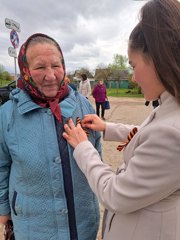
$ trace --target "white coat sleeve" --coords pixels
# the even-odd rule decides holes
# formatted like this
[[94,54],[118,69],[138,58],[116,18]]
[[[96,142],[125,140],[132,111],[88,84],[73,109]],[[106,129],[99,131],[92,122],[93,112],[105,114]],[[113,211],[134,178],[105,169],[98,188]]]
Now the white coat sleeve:
[[105,141],[126,141],[127,139],[128,134],[133,127],[135,127],[134,125],[130,125],[118,123],[108,123],[107,121],[106,126],[106,127],[103,137]]
[[[154,129],[148,128],[139,134],[138,141],[139,143],[133,152],[133,157],[127,161],[129,162],[125,171],[116,175],[108,165],[102,162],[97,151],[93,147],[90,142],[86,141],[79,144],[74,151],[74,156],[78,165],[85,175],[92,189],[98,197],[100,201],[105,207],[113,212],[120,213],[130,213],[155,203],[170,195],[177,190],[180,189],[180,173],[179,175],[180,163],[179,159],[180,153],[180,149],[179,145],[180,141],[180,131],[175,128],[161,125],[153,128]],[[130,141],[128,148],[130,151],[131,147],[131,143]]]

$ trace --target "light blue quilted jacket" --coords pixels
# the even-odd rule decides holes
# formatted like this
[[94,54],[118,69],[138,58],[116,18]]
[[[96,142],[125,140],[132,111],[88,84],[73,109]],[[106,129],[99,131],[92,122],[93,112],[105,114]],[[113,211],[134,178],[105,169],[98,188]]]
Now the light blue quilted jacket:
[[[19,89],[15,89],[11,94],[11,100],[0,107],[0,215],[7,215],[10,211],[14,224],[15,236],[16,240],[70,240],[68,221],[68,212],[64,189],[63,176],[54,118],[50,109],[41,107],[33,102],[28,95]],[[68,147],[71,167],[75,207],[75,212],[78,236],[78,240],[95,240],[99,224],[99,209],[97,200],[90,188],[86,179],[76,164],[72,154],[73,150],[69,145]],[[77,116],[82,119],[84,114],[95,113],[88,100],[71,89],[68,97],[60,103],[64,124],[71,117],[75,121]],[[89,139],[99,152],[101,152],[100,137],[100,133],[90,131]]]

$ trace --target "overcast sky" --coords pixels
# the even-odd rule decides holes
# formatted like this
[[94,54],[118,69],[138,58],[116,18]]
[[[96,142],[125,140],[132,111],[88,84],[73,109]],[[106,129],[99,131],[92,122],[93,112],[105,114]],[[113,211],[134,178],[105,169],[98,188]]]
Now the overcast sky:
[[[20,24],[21,32],[19,33],[20,45],[32,34],[38,32],[44,33],[54,38],[60,45],[64,55],[67,73],[73,71],[82,67],[86,67],[92,71],[99,65],[107,65],[113,61],[113,56],[116,54],[127,55],[127,41],[130,33],[138,20],[138,14],[141,7],[146,1],[120,0],[24,0],[20,1],[8,0],[0,0],[0,63],[4,66],[6,70],[13,73],[14,71],[14,58],[8,55],[8,47],[12,47],[10,39],[10,29],[6,28],[5,23],[5,18],[12,19]],[[18,53],[19,48],[17,48]]]

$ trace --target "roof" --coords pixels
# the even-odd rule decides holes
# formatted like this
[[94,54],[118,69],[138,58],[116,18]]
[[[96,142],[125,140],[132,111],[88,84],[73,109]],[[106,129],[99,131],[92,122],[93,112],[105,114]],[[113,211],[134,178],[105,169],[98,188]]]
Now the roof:
[[76,70],[74,74],[74,77],[78,78],[82,78],[81,77],[82,74],[86,74],[87,76],[87,78],[93,78],[93,75],[87,70]]

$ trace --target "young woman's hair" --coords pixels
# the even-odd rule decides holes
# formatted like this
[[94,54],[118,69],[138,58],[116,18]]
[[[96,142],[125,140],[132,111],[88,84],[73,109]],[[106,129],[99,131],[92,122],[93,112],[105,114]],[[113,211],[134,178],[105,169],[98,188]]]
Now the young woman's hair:
[[144,5],[141,10],[140,15],[140,21],[133,30],[130,35],[129,40],[129,49],[139,51],[143,53],[145,57],[152,59],[156,69],[158,75],[162,83],[168,92],[174,96],[180,104],[180,2],[176,0],[151,0]]

